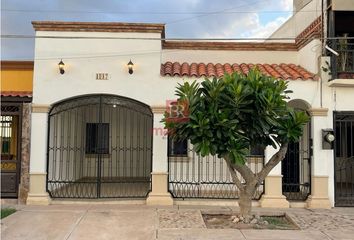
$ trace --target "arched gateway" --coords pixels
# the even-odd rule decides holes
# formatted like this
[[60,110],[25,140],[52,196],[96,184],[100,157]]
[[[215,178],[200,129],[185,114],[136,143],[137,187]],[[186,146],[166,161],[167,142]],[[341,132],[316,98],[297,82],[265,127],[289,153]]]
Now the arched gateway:
[[49,113],[49,122],[47,162],[47,190],[52,198],[93,198],[146,197],[150,189],[150,177],[152,165],[152,133],[153,115],[149,106],[135,100],[119,96],[99,94],[101,95],[86,95],[68,99],[54,105]]

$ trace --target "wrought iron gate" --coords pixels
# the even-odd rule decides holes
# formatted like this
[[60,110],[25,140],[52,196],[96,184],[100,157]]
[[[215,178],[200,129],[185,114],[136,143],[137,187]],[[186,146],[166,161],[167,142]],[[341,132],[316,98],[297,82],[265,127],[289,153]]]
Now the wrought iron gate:
[[47,190],[52,198],[102,198],[145,197],[151,189],[151,182],[150,177],[152,165],[152,131],[153,115],[149,106],[128,98],[102,94],[100,95],[89,95],[68,99],[53,106],[49,113],[49,123],[47,165]]
[[[214,156],[200,157],[193,149],[188,143],[186,156],[168,156],[169,168],[169,190],[174,198],[199,198],[222,199],[235,199],[239,198],[239,193],[238,189],[231,179],[231,176],[224,160]],[[264,162],[264,156],[248,156],[248,163],[254,173],[258,173],[262,169]],[[260,199],[260,198],[264,191],[264,184],[262,183],[255,192],[254,199]]]
[[282,191],[284,196],[289,200],[297,200],[302,201],[307,199],[311,192],[311,160],[312,152],[311,126],[310,121],[304,128],[303,135],[298,142],[293,142],[289,143],[288,150],[285,157],[282,161]]
[[21,127],[21,112],[22,108],[20,103],[7,103],[1,102],[0,130],[1,152],[1,197],[9,197],[14,198],[18,197],[18,190],[20,169],[21,149],[20,151]]
[[334,126],[335,134],[336,138],[335,143],[334,175],[335,179],[335,206],[354,206],[354,112],[334,112]]

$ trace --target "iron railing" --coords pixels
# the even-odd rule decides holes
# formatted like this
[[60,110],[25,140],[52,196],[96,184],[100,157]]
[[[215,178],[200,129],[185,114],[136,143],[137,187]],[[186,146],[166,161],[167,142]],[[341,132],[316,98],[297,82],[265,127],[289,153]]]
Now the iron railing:
[[332,42],[331,47],[339,54],[338,56],[334,55],[332,56],[331,61],[331,69],[332,79],[340,78],[349,79],[354,79],[354,43],[350,42],[348,41],[350,40],[342,39],[334,39]]
[[[225,199],[235,199],[239,198],[239,190],[233,182],[229,171],[226,164],[225,160],[214,156],[200,157],[194,150],[192,146],[188,146],[187,156],[168,156],[169,168],[169,190],[173,197],[186,199],[191,198]],[[258,173],[262,169],[264,162],[264,156],[248,156],[248,165],[254,173]],[[257,189],[252,199],[260,199],[264,191],[264,182]]]
[[152,152],[152,112],[148,106],[134,100],[122,97],[107,95],[89,95],[70,99],[57,104],[49,112],[47,171],[47,190],[52,198],[122,198],[126,197],[131,198],[146,197],[151,188]]

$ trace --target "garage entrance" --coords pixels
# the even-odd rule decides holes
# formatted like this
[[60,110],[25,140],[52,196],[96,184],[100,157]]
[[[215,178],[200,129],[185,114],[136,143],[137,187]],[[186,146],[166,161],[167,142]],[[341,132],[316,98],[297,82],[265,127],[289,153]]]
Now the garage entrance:
[[47,160],[47,190],[52,198],[137,198],[146,197],[150,190],[151,181],[150,177],[152,165],[152,133],[153,115],[149,106],[135,100],[119,96],[99,94],[101,95],[89,95],[72,98],[55,104],[49,113],[48,153]]

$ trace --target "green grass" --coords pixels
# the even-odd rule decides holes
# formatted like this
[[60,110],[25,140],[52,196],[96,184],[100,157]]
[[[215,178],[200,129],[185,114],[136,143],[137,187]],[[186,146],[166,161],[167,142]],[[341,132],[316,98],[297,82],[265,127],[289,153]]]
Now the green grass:
[[267,221],[269,224],[269,228],[272,229],[276,228],[277,229],[286,229],[291,228],[293,227],[291,223],[284,217],[271,217],[263,216],[262,219]]
[[1,219],[2,219],[14,213],[15,211],[16,213],[16,209],[12,208],[4,208],[2,209],[1,210]]

